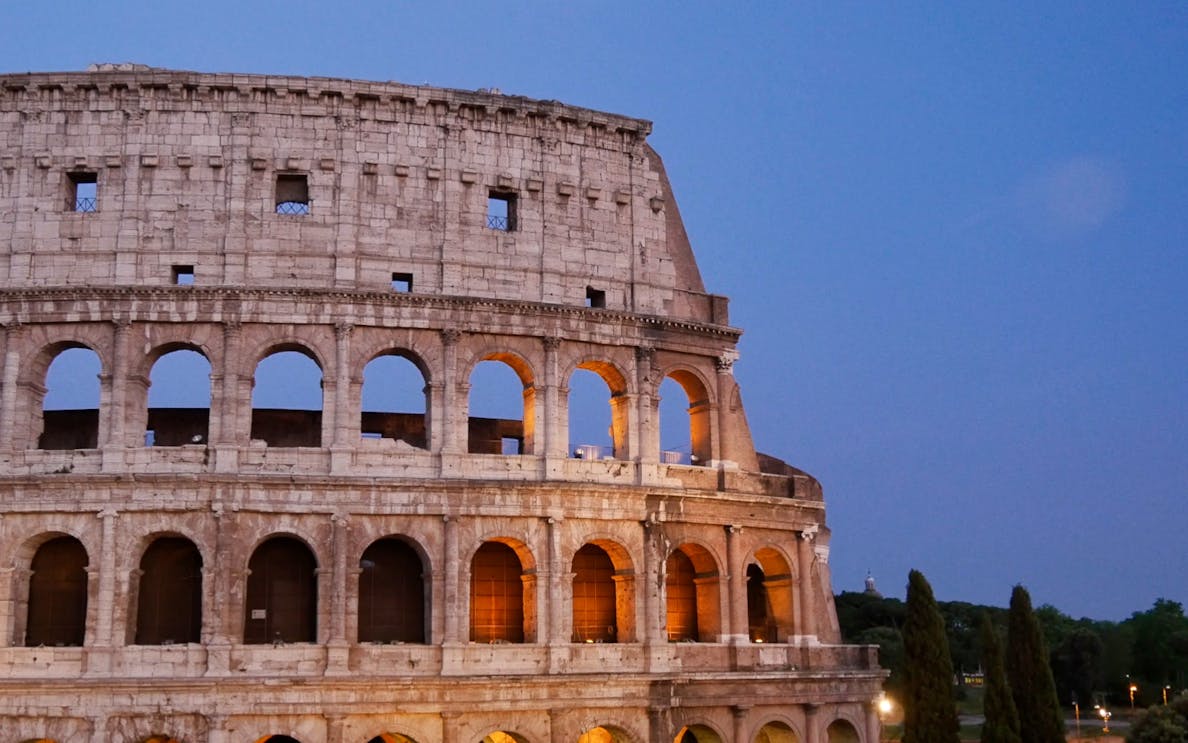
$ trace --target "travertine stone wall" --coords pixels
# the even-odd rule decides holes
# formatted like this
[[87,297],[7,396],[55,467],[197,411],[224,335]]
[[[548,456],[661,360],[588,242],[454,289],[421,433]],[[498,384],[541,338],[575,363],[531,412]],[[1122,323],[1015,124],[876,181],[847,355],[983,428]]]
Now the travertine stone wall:
[[[820,485],[808,475],[754,450],[733,368],[740,331],[729,326],[725,299],[706,293],[646,121],[524,98],[385,83],[111,68],[87,72],[0,76],[0,739],[140,743],[160,734],[185,743],[250,743],[281,734],[305,743],[546,743],[688,743],[877,741],[880,727],[873,705],[882,677],[872,648],[840,645],[829,574],[829,540]],[[278,536],[301,544],[314,563],[313,641],[257,644],[247,638],[249,565],[259,546]],[[393,536],[415,551],[424,588],[424,642],[360,643],[363,553]],[[187,541],[201,559],[201,629],[196,642],[136,644],[146,554],[162,538]],[[274,421],[313,421],[318,446],[282,446],[252,437],[252,394],[260,361],[277,350],[299,350],[321,369],[321,411]],[[85,631],[80,645],[42,646],[28,642],[35,555],[61,536],[81,544]],[[391,352],[411,360],[424,379],[423,446],[362,436],[361,374],[369,361]],[[474,557],[492,541],[512,548],[521,565],[524,642],[472,642],[469,628]],[[210,363],[210,408],[186,411],[185,426],[207,427],[183,446],[147,441],[151,370],[163,354],[195,350]],[[471,453],[470,372],[484,359],[506,363],[522,382],[523,421],[487,421],[523,433],[522,454]],[[580,459],[570,451],[569,379],[582,368],[606,381],[616,451],[605,459]],[[575,632],[575,555],[593,544],[613,566],[614,642],[583,641]],[[47,370],[63,350],[93,350],[100,366],[97,409],[45,412]],[[657,398],[664,379],[675,379],[688,396],[693,461],[680,465],[661,457]],[[669,642],[668,561],[679,553],[690,563],[698,634]],[[278,176],[305,177],[308,214],[277,214]],[[515,198],[515,229],[488,227],[487,201],[492,192]],[[92,178],[98,193],[94,204],[66,203]],[[412,278],[411,292],[392,287],[393,275]],[[763,595],[759,632],[750,610]]]

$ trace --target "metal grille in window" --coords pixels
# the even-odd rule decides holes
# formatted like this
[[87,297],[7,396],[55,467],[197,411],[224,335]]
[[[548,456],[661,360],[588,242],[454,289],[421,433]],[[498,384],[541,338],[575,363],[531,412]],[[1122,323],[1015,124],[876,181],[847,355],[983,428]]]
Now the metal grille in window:
[[276,213],[286,215],[309,215],[309,203],[287,201],[276,204]]
[[78,197],[67,200],[67,209],[76,212],[93,212],[97,211],[97,198],[93,197]]
[[488,215],[487,220],[487,228],[504,231],[509,231],[509,221],[508,217],[499,215]]

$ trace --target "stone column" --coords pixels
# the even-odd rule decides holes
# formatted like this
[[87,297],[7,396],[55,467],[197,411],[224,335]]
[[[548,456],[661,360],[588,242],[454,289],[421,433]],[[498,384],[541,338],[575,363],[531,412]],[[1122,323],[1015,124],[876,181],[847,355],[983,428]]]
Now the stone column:
[[[15,422],[17,418],[18,396],[18,384],[21,356],[21,347],[24,336],[23,327],[19,322],[9,322],[4,324],[4,350],[2,378],[0,378],[0,449],[17,448],[15,437]],[[29,431],[31,441],[20,448],[27,448],[31,445],[35,446],[37,432]],[[33,415],[27,415],[25,419],[32,419]]]
[[733,740],[737,743],[749,743],[749,739],[746,737],[747,731],[747,719],[750,706],[736,705],[731,707],[733,719]]
[[444,711],[440,713],[442,720],[442,728],[441,739],[442,743],[458,743],[459,738],[458,721],[461,716],[461,712],[448,711]]
[[[225,472],[234,472],[238,466],[237,446],[247,446],[250,435],[251,395],[250,386],[246,390],[247,399],[243,399],[241,376],[239,372],[239,357],[241,352],[242,326],[238,321],[230,320],[223,323],[223,343],[219,390],[217,401],[212,400],[211,440],[215,449],[215,470]],[[245,424],[240,418],[245,414],[249,417]]]
[[227,715],[213,714],[211,715],[206,715],[207,729],[207,739],[208,743],[230,743],[230,737],[226,730],[227,722]]
[[460,569],[460,561],[458,549],[458,526],[457,517],[442,516],[444,524],[444,594],[438,603],[445,613],[445,631],[444,644],[459,644],[463,642],[460,613],[461,603],[459,595]]
[[[13,567],[0,567],[0,628],[15,628],[14,616],[15,610],[15,593],[16,589],[15,580],[17,569]],[[0,631],[0,648],[20,644],[20,639],[12,635],[7,631]],[[0,523],[4,516],[0,515]]]
[[102,522],[98,582],[98,609],[96,619],[95,646],[108,647],[112,645],[113,622],[112,624],[115,595],[115,520],[118,516],[118,512],[112,509],[104,509],[96,515]]
[[323,716],[326,721],[326,728],[327,734],[326,743],[344,743],[345,716],[340,714],[325,713]]
[[105,715],[101,715],[91,718],[91,724],[92,726],[90,739],[91,743],[108,743],[110,737],[107,730],[108,722],[108,717]]
[[349,323],[337,323],[335,327],[336,348],[335,365],[335,382],[331,416],[327,416],[324,410],[324,417],[333,417],[332,421],[323,421],[323,441],[333,448],[353,448],[357,443],[358,431],[353,439],[349,434],[351,430],[358,427],[358,419],[353,426],[350,419],[353,406],[350,403],[351,381],[350,376],[350,339],[354,326]]
[[816,534],[815,524],[814,527],[801,531],[797,545],[799,602],[799,625],[797,634],[804,636],[813,636],[817,635],[816,626],[815,589],[812,576],[812,567],[814,558],[813,541]]
[[464,404],[459,402],[459,393],[463,388],[463,383],[458,379],[457,360],[457,347],[462,334],[457,329],[446,329],[441,331],[441,338],[443,346],[442,387],[442,407],[439,418],[441,430],[441,453],[465,453],[467,449],[467,418]]
[[716,398],[717,410],[716,431],[713,437],[714,457],[720,467],[737,468],[737,457],[734,453],[733,428],[731,421],[730,401],[734,390],[734,381],[731,368],[738,357],[737,351],[728,351],[719,356],[715,361],[716,371]]
[[114,324],[110,368],[100,375],[101,385],[99,448],[113,451],[103,456],[103,470],[122,469],[123,463],[121,450],[127,447],[125,426],[126,410],[126,395],[128,375],[127,348],[131,325],[128,320],[115,320]]
[[654,463],[659,462],[659,449],[660,443],[657,401],[652,389],[654,371],[655,349],[649,346],[641,346],[635,348],[637,400],[637,415],[632,428],[636,431],[635,435],[638,439],[637,457],[639,461]]
[[732,644],[745,644],[749,642],[749,627],[746,572],[743,566],[742,550],[739,544],[742,526],[732,524],[725,526],[728,576],[727,594],[729,603],[728,616],[729,625],[727,629]]
[[[329,518],[333,532],[334,565],[331,569],[330,588],[330,630],[329,645],[343,648],[347,646],[346,626],[347,622],[347,552],[349,540],[348,527],[351,519],[345,514],[335,514]],[[346,670],[346,655],[344,650],[341,659],[343,663],[342,670]],[[330,657],[334,657],[333,650]]]
[[821,743],[821,737],[819,727],[820,709],[819,705],[813,704],[803,704],[805,715],[805,743]]
[[543,442],[540,452],[547,456],[562,457],[568,456],[568,442],[560,424],[562,408],[565,401],[561,400],[559,392],[560,381],[557,356],[562,340],[557,337],[548,336],[541,339],[545,352],[545,361],[543,373],[543,417],[544,421]]
[[882,732],[882,721],[878,709],[878,705],[877,701],[872,701],[865,704],[866,733],[865,738],[868,743],[880,743]]
[[564,631],[566,623],[563,616],[564,596],[570,595],[570,589],[564,585],[564,580],[568,573],[562,564],[560,542],[560,517],[551,517],[546,519],[547,527],[547,589],[544,593],[548,611],[541,613],[541,619],[546,625],[541,628],[540,636],[550,644],[567,644],[569,640]]

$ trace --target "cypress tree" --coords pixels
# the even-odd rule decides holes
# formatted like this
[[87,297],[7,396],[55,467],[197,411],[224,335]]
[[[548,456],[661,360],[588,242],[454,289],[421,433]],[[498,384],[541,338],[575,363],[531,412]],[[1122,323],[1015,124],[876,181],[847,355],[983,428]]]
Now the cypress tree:
[[998,636],[988,613],[983,613],[981,631],[982,654],[984,675],[984,722],[981,734],[981,743],[1021,743],[1020,724],[1017,710],[1006,679],[1001,648]]
[[909,575],[905,624],[902,630],[905,656],[904,693],[904,728],[903,743],[957,743],[959,739],[959,726],[953,694],[953,673],[944,622],[929,584],[920,572],[912,570]]
[[1012,593],[1008,617],[1008,630],[1006,660],[1006,673],[1018,712],[1022,743],[1065,743],[1063,716],[1057,696],[1048,653],[1041,629],[1033,611],[1029,594],[1021,585],[1016,585]]

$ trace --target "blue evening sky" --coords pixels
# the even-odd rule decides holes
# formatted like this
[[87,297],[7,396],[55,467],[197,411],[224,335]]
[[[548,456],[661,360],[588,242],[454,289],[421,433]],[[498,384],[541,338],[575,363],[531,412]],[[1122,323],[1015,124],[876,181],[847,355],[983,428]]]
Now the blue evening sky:
[[746,330],[737,367],[757,446],[818,476],[826,490],[835,590],[859,590],[869,568],[887,595],[901,595],[909,568],[923,570],[940,598],[1005,605],[1015,582],[1072,615],[1117,620],[1161,597],[1188,600],[1188,4],[1145,2],[889,3],[439,3],[434,10],[403,3],[207,2],[8,3],[0,23],[0,72],[78,70],[97,61],[129,61],[179,69],[349,77],[471,89],[485,87],[651,119],[708,289],[732,297],[732,321]]

